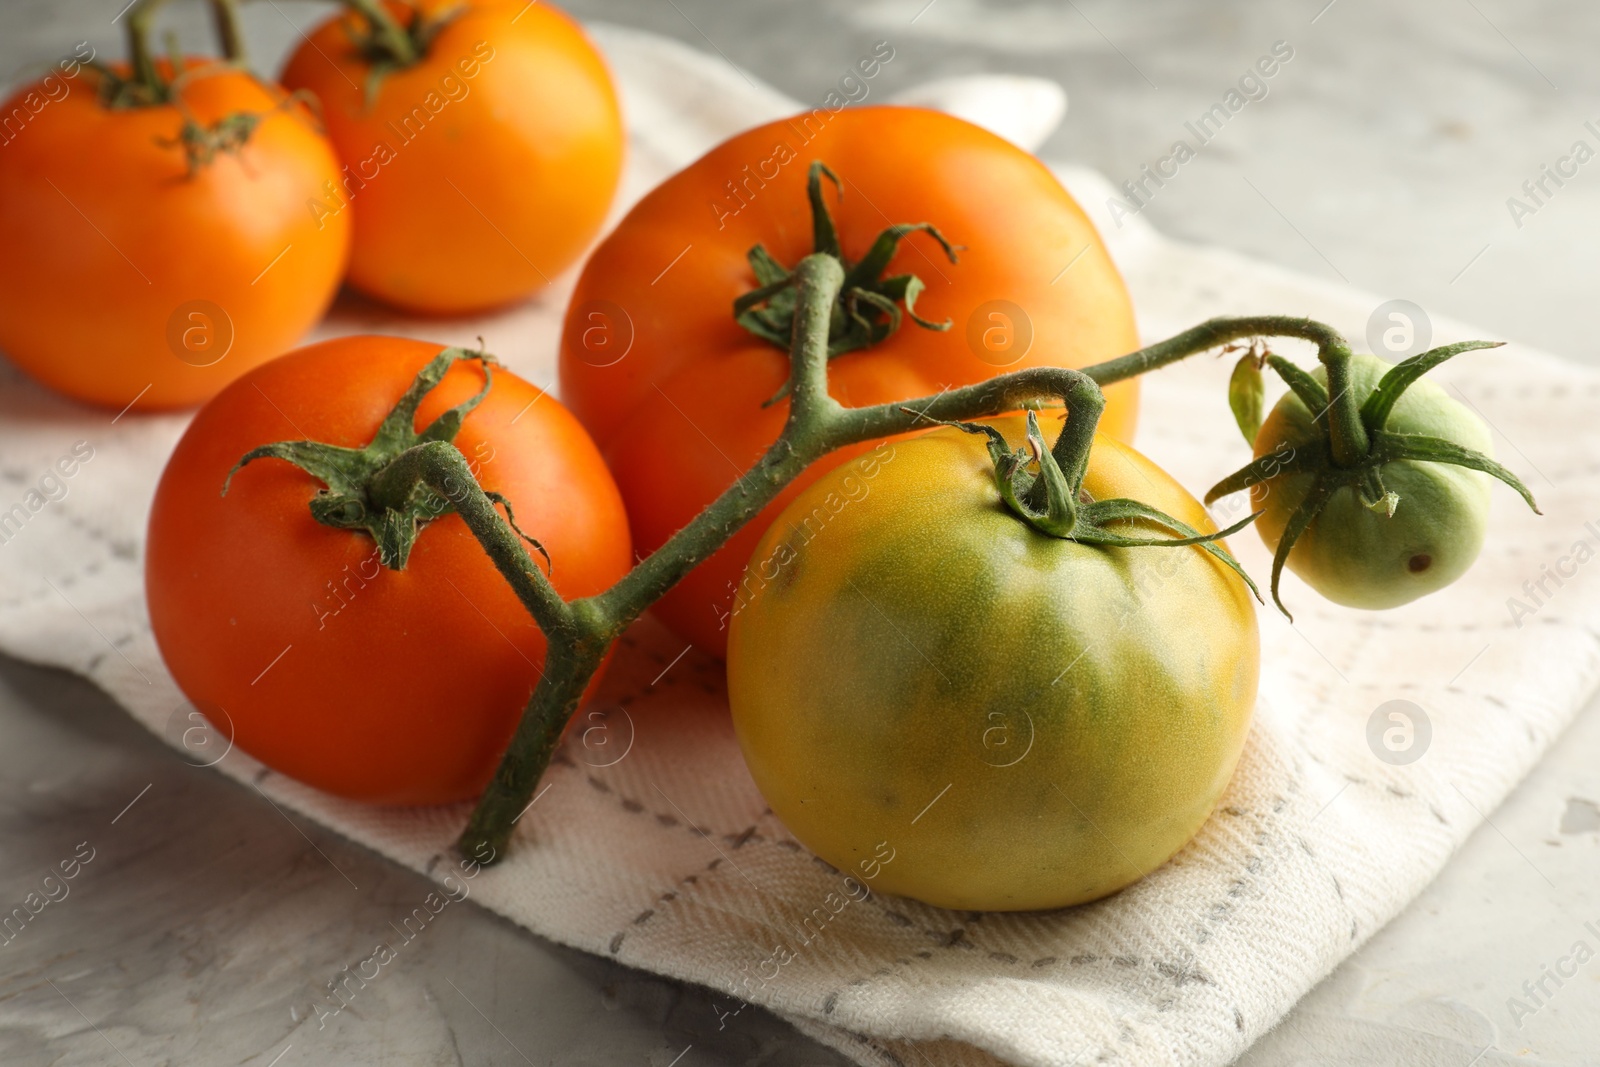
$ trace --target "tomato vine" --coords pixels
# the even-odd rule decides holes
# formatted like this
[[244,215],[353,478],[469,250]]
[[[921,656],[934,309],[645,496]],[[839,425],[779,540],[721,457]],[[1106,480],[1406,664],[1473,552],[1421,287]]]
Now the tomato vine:
[[[836,449],[941,423],[958,423],[1052,402],[1064,403],[1068,415],[1056,445],[1047,448],[1030,413],[1029,446],[1018,452],[991,441],[997,484],[1010,510],[1042,534],[1117,547],[1200,544],[1239,570],[1215,539],[1244,527],[1254,515],[1218,534],[1206,535],[1132,500],[1080,501],[1078,488],[1103,402],[1102,387],[1241,340],[1250,340],[1250,358],[1270,364],[1315,412],[1326,441],[1294,462],[1321,479],[1293,520],[1304,530],[1335,485],[1357,485],[1368,507],[1394,506],[1380,478],[1382,465],[1404,459],[1454,464],[1491,473],[1533,500],[1514,476],[1479,453],[1445,442],[1386,433],[1383,423],[1401,392],[1450,355],[1487,345],[1477,341],[1428,352],[1396,366],[1363,404],[1348,389],[1349,345],[1337,331],[1311,319],[1280,316],[1217,318],[1127,355],[1082,369],[1031,368],[919,399],[859,408],[844,407],[828,394],[828,366],[837,344],[842,293],[849,300],[852,272],[836,245],[825,240],[790,271],[758,273],[761,288],[735,305],[740,321],[755,320],[776,343],[779,324],[791,328],[787,418],[781,435],[750,470],[663,545],[602,593],[568,602],[557,593],[514,522],[478,484],[464,455],[450,442],[470,402],[418,435],[409,424],[418,399],[459,359],[480,359],[489,389],[489,356],[447,349],[421,375],[366,450],[343,450],[312,442],[282,442],[256,449],[245,460],[272,456],[294,463],[329,486],[312,501],[313,516],[327,525],[365,528],[387,548],[385,563],[399,566],[418,525],[447,507],[459,514],[549,640],[546,665],[501,762],[457,843],[465,856],[503,857],[515,822],[532,797],[580,700],[612,645],[645,610],[763,509],[809,465]],[[1265,337],[1297,338],[1315,344],[1327,377],[1326,387],[1285,359],[1264,352]],[[1217,485],[1207,500],[1257,484],[1270,474],[1256,462]],[[1134,538],[1106,526],[1133,519],[1176,535]],[[890,291],[867,301],[884,321],[866,323],[863,333],[876,334],[900,317],[882,310]],[[895,278],[891,295],[909,305],[921,284]],[[1274,558],[1273,595],[1293,538],[1286,535]],[[1251,390],[1234,389],[1237,416],[1249,423],[1237,406],[1257,404]],[[764,317],[757,310],[765,300],[777,303]]]

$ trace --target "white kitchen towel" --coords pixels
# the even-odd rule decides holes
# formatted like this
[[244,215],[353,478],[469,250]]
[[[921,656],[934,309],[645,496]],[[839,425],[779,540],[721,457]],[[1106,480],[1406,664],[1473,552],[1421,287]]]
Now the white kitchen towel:
[[[606,750],[569,740],[547,778],[549,789],[522,821],[513,857],[473,881],[471,898],[547,937],[642,968],[746,995],[866,1065],[1223,1064],[1239,1054],[1306,991],[1414,897],[1559,734],[1597,683],[1600,569],[1582,565],[1600,543],[1600,482],[1600,375],[1517,346],[1462,357],[1437,376],[1495,426],[1501,458],[1529,482],[1547,513],[1541,520],[1497,487],[1488,545],[1473,572],[1449,590],[1397,611],[1375,615],[1338,608],[1286,577],[1295,626],[1264,610],[1262,700],[1238,773],[1220,808],[1189,847],[1141,882],[1104,902],[1047,914],[953,913],[878,895],[836,906],[840,875],[807,854],[768,812],[744,770],[728,720],[719,665],[684,645],[648,619],[633,630],[607,679],[603,706],[617,707]],[[0,649],[88,675],[150,728],[182,746],[187,708],[154,647],[141,594],[143,520],[159,471],[187,418],[91,412],[49,395],[8,371],[0,372],[0,511],[21,499],[78,440],[90,442],[94,457],[0,549]],[[1096,217],[1133,291],[1145,337],[1155,339],[1217,314],[1310,314],[1361,338],[1379,298],[1163,238],[1134,216],[1117,225],[1104,212],[1111,187],[1095,174],[1065,166],[1058,172]],[[593,27],[621,81],[633,140],[625,203],[727,134],[799,107],[718,59],[639,32]],[[1141,447],[1190,487],[1200,490],[1247,459],[1224,400],[1229,362],[1203,356],[1147,378]],[[440,878],[467,809],[385,810],[332,800],[230,752],[217,769],[404,865]],[[552,382],[559,314],[571,277],[537,301],[495,317],[417,323],[348,299],[318,335],[383,329],[460,345],[480,335],[515,370],[544,385]],[[996,78],[929,85],[912,96],[983,122],[1036,145],[1063,111],[1064,97],[1039,81]],[[1382,704],[1411,701],[1414,762],[1380,761],[1370,724]],[[1269,559],[1251,534],[1233,539],[1244,565],[1264,581]],[[1436,343],[1483,333],[1435,319]],[[819,906],[829,909],[821,933],[799,926]],[[741,1001],[718,1000],[730,1026]]]

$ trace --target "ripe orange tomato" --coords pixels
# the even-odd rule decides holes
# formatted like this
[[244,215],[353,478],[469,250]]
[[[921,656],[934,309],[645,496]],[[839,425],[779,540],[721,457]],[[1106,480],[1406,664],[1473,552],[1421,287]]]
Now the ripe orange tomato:
[[[288,61],[281,78],[290,88],[311,90],[321,101],[328,130],[346,165],[343,175],[320,195],[317,212],[326,221],[355,216],[355,236],[349,279],[354,286],[393,305],[429,313],[452,313],[504,304],[528,296],[575,261],[599,232],[619,182],[625,139],[616,93],[602,58],[573,20],[544,3],[484,1],[460,8],[427,44],[420,62],[377,75],[351,38],[367,25],[360,15],[345,13],[316,28]],[[416,17],[409,9],[390,5],[403,18]]]
[[[97,97],[98,72],[67,79],[54,74],[0,104],[0,114],[28,116],[0,149],[0,345],[13,362],[36,379],[76,399],[113,408],[168,409],[202,402],[236,377],[291,347],[322,315],[337,289],[350,248],[348,219],[320,227],[305,202],[340,172],[333,151],[306,107],[243,71],[208,60],[192,58],[170,104],[110,108]],[[259,117],[242,144],[191,165],[181,140],[186,117],[204,128],[238,115]]]
[[[1031,366],[1083,366],[1138,347],[1129,294],[1089,219],[1051,173],[1035,158],[1001,138],[948,114],[904,107],[869,107],[803,115],[740,133],[661,185],[638,204],[590,257],[569,307],[561,350],[560,392],[606,453],[627,502],[636,547],[645,554],[657,548],[748,469],[782,430],[788,405],[763,406],[788,380],[788,355],[735,324],[731,302],[758,286],[745,254],[759,242],[788,269],[813,250],[806,186],[810,162],[820,159],[842,179],[842,193],[825,187],[846,259],[862,258],[879,232],[894,223],[930,222],[961,249],[954,265],[926,235],[904,239],[886,274],[915,273],[927,286],[916,307],[924,319],[952,321],[949,332],[929,331],[908,321],[883,343],[835,358],[829,372],[832,394],[846,405],[862,406],[927,395]],[[764,530],[808,482],[871,442],[821,462],[668,594],[654,610],[687,639],[719,655],[726,648],[726,620],[746,562]],[[1102,428],[1125,441],[1133,434],[1137,387],[1131,382],[1109,387]]]
[[[415,376],[442,346],[390,337],[348,337],[299,349],[236,382],[197,413],[161,477],[150,520],[145,581],[152,625],[166,663],[189,700],[244,751],[286,775],[344,797],[393,804],[441,803],[474,797],[490,779],[540,673],[545,639],[459,516],[448,513],[422,528],[403,571],[381,567],[374,541],[366,533],[320,525],[307,507],[321,483],[289,463],[263,458],[237,471],[226,497],[220,493],[231,468],[253,447],[281,440],[307,438],[353,448],[364,446]],[[500,368],[485,399],[468,414],[455,440],[485,489],[505,495],[521,527],[551,554],[555,589],[568,599],[600,592],[627,571],[632,559],[622,502],[595,446],[576,419],[554,400]],[[482,369],[458,362],[424,400],[415,420],[419,428],[481,388]]]

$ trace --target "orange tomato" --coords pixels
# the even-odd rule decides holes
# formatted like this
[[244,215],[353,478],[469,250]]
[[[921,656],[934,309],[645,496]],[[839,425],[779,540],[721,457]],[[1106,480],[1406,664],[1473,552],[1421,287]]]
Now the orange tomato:
[[528,296],[576,260],[599,232],[619,182],[625,137],[615,91],[601,57],[573,20],[544,3],[479,2],[460,9],[432,39],[418,63],[377,75],[351,39],[366,23],[362,16],[345,13],[318,27],[289,59],[281,77],[290,88],[311,90],[322,102],[325,122],[345,164],[344,174],[321,196],[317,210],[326,221],[355,216],[355,237],[348,281],[389,304],[427,313],[452,313],[504,304]]
[[[209,60],[191,59],[172,104],[110,108],[97,97],[98,74],[86,71],[78,78],[49,77],[21,90],[0,108],[9,120],[0,157],[0,349],[33,378],[74,398],[113,408],[171,408],[203,402],[237,376],[291,347],[322,315],[337,289],[350,246],[348,219],[319,226],[306,201],[340,172],[334,152],[305,107],[247,73]],[[240,114],[259,117],[241,145],[191,165],[180,139],[187,119],[206,127]]]
[[[469,799],[487,784],[540,674],[546,640],[459,516],[448,513],[422,527],[404,570],[381,567],[374,540],[364,532],[320,525],[307,506],[322,484],[288,462],[261,458],[236,472],[226,497],[220,492],[238,459],[258,445],[302,437],[356,449],[363,446],[440,345],[389,337],[349,337],[306,347],[258,369],[223,392],[196,415],[164,471],[151,512],[145,570],[150,617],[164,660],[189,700],[241,749],[282,773],[337,795],[380,803],[423,804]],[[554,562],[551,583],[567,599],[601,592],[624,574],[633,560],[620,497],[593,442],[571,414],[528,382],[496,367],[491,390],[467,416],[454,440],[485,489],[505,495],[521,528],[544,545]],[[484,372],[474,363],[457,363],[422,403],[414,423],[419,429],[481,388]]]
[[[561,349],[560,393],[603,448],[627,502],[636,549],[652,552],[737,479],[781,433],[787,404],[762,405],[788,380],[787,354],[736,325],[730,305],[758,285],[745,255],[758,242],[789,269],[813,249],[806,186],[809,163],[820,159],[842,179],[842,193],[824,185],[846,258],[862,258],[879,232],[893,223],[931,223],[960,248],[955,264],[925,234],[906,237],[885,273],[919,275],[927,287],[916,304],[922,318],[953,322],[949,332],[929,331],[908,321],[885,341],[831,361],[830,390],[840,402],[854,407],[908,399],[1032,366],[1083,366],[1138,347],[1129,294],[1093,226],[1071,196],[1037,159],[1001,138],[948,114],[902,107],[871,107],[803,115],[740,133],[662,184],[635,207],[587,261],[568,312]],[[747,560],[766,527],[808,483],[870,442],[818,463],[653,609],[689,641],[719,655],[725,650],[727,619]],[[1136,384],[1108,387],[1103,431],[1126,441],[1134,431]]]

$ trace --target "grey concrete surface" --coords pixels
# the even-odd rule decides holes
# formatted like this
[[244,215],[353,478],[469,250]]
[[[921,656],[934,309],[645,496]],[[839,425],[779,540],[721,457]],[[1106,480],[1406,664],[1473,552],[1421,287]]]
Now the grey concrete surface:
[[[576,14],[654,29],[733,62],[802,100],[817,99],[867,42],[889,38],[898,52],[874,91],[887,94],[940,75],[1014,70],[1057,78],[1072,96],[1068,120],[1043,153],[1094,165],[1120,182],[1154,160],[1276,40],[1296,52],[1258,99],[1151,201],[1146,215],[1169,234],[1235,249],[1483,325],[1490,333],[1600,363],[1600,342],[1588,317],[1600,229],[1600,161],[1532,200],[1520,187],[1568,152],[1600,112],[1600,7],[1575,0],[1301,0],[1286,2],[1147,0],[830,0],[807,4],[759,0],[576,0]],[[0,1062],[8,1065],[304,1064],[823,1065],[843,1062],[771,1017],[747,1011],[721,1031],[708,994],[556,947],[473,907],[450,908],[386,977],[313,1039],[289,1035],[319,989],[428,889],[425,881],[308,824],[291,822],[257,796],[175,758],[82,681],[0,658],[0,903],[18,900],[83,841],[94,850],[69,892],[0,952]],[[1508,1003],[1586,937],[1578,920],[1600,920],[1600,713],[1592,707],[1424,895],[1309,996],[1240,1062],[1248,1066],[1600,1064],[1600,962],[1585,965],[1532,1015],[1513,1018]],[[114,55],[121,0],[0,0],[0,77],[7,82],[85,39]],[[246,25],[265,70],[328,5],[258,0],[247,6]],[[173,21],[198,41],[192,4],[177,3]],[[1535,209],[1512,218],[1510,196]],[[356,891],[317,853],[334,858]]]

